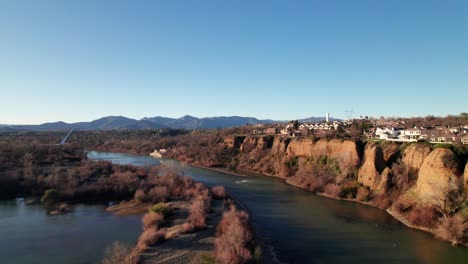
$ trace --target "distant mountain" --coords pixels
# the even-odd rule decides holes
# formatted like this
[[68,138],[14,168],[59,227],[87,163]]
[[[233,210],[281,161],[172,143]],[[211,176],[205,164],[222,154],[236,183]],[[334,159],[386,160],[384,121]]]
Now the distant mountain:
[[196,129],[223,128],[239,126],[243,126],[249,124],[264,124],[273,123],[277,121],[271,120],[260,120],[255,118],[249,117],[232,116],[226,117],[225,116],[217,117],[198,118],[188,115],[187,115],[177,119],[162,117],[143,118],[142,120],[150,121],[154,124],[158,124],[164,127],[174,128],[189,129]]
[[[186,130],[201,129],[226,128],[231,127],[248,125],[278,123],[283,123],[286,121],[277,121],[268,119],[264,120],[260,120],[252,117],[230,116],[210,117],[200,118],[187,115],[180,118],[171,118],[158,116],[154,117],[147,117],[140,120],[119,116],[110,116],[87,122],[70,123],[60,122],[45,123],[38,125],[5,125],[1,130],[25,130],[48,131],[64,131],[73,129],[84,130],[110,130],[114,129],[118,130],[127,129],[133,130],[144,129],[171,128],[176,129],[188,129]],[[316,117],[312,117],[299,120],[302,122],[315,122],[322,121],[326,118]]]
[[[298,120],[299,122],[310,123],[322,122],[326,120],[326,118],[324,117],[310,117],[308,118],[300,119]],[[339,121],[342,119],[329,118],[329,121]]]

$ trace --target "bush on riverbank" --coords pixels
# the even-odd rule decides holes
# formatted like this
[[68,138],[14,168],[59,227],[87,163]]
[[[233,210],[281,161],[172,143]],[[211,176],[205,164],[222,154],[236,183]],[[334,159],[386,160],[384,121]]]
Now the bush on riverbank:
[[150,208],[149,209],[149,213],[156,213],[162,215],[164,218],[168,216],[169,214],[169,210],[167,206],[166,207],[163,203],[159,203],[155,205],[154,205]]
[[454,215],[456,216],[446,218],[442,218],[436,232],[437,236],[447,241],[449,241],[454,245],[463,243],[464,236],[465,234],[465,230],[468,230],[468,223],[466,223],[461,214]]
[[225,199],[227,196],[227,194],[224,187],[222,186],[216,186],[211,188],[212,195],[214,199]]
[[226,264],[236,264],[247,263],[252,260],[253,256],[252,252],[253,244],[253,232],[249,222],[249,216],[243,211],[237,211],[234,206],[231,206],[229,210],[224,213],[221,221],[217,229],[217,237],[215,240],[215,249],[214,254],[219,263]]
[[102,260],[102,264],[134,264],[137,262],[137,258],[133,255],[131,254],[133,249],[132,247],[124,244],[118,241],[115,241],[110,247],[106,248],[103,261]]
[[155,212],[149,212],[144,215],[142,219],[143,230],[145,230],[153,228],[159,228],[165,218],[163,214]]

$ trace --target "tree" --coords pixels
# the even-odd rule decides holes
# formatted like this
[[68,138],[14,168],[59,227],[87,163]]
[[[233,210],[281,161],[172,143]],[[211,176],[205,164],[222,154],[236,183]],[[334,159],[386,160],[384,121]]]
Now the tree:
[[58,193],[56,189],[48,189],[44,194],[41,199],[41,202],[48,205],[55,203],[58,199]]
[[294,130],[298,130],[299,128],[299,121],[298,120],[294,120],[293,125]]

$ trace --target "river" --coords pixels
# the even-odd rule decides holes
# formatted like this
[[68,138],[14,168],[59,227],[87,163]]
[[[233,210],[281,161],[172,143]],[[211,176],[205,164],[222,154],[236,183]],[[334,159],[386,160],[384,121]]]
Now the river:
[[9,264],[40,264],[59,263],[76,264],[101,263],[105,249],[117,240],[130,244],[135,244],[141,230],[141,216],[116,216],[105,211],[106,205],[75,205],[72,212],[62,215],[48,215],[44,207],[40,204],[30,205],[25,205],[23,199],[14,199],[16,200],[0,201],[0,263]]
[[468,263],[468,249],[464,247],[455,247],[447,243],[434,239],[431,234],[408,228],[390,216],[385,211],[356,203],[325,198],[286,184],[280,179],[264,176],[240,176],[189,166],[183,166],[177,161],[153,158],[148,156],[99,152],[89,152],[88,157],[95,160],[107,160],[117,163],[143,166],[163,163],[184,172],[188,176],[212,186],[223,185],[250,209],[257,233],[264,238],[280,261],[290,263]]

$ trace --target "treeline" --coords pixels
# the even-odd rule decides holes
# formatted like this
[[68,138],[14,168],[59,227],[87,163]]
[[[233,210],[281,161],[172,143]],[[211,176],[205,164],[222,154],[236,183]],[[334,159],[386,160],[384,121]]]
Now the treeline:
[[448,115],[444,117],[440,117],[432,115],[430,115],[423,117],[414,117],[408,118],[390,117],[386,118],[382,117],[378,120],[381,122],[388,121],[404,121],[410,128],[415,126],[420,127],[432,127],[442,125],[440,126],[456,127],[468,125],[468,113],[464,112],[458,115]]

